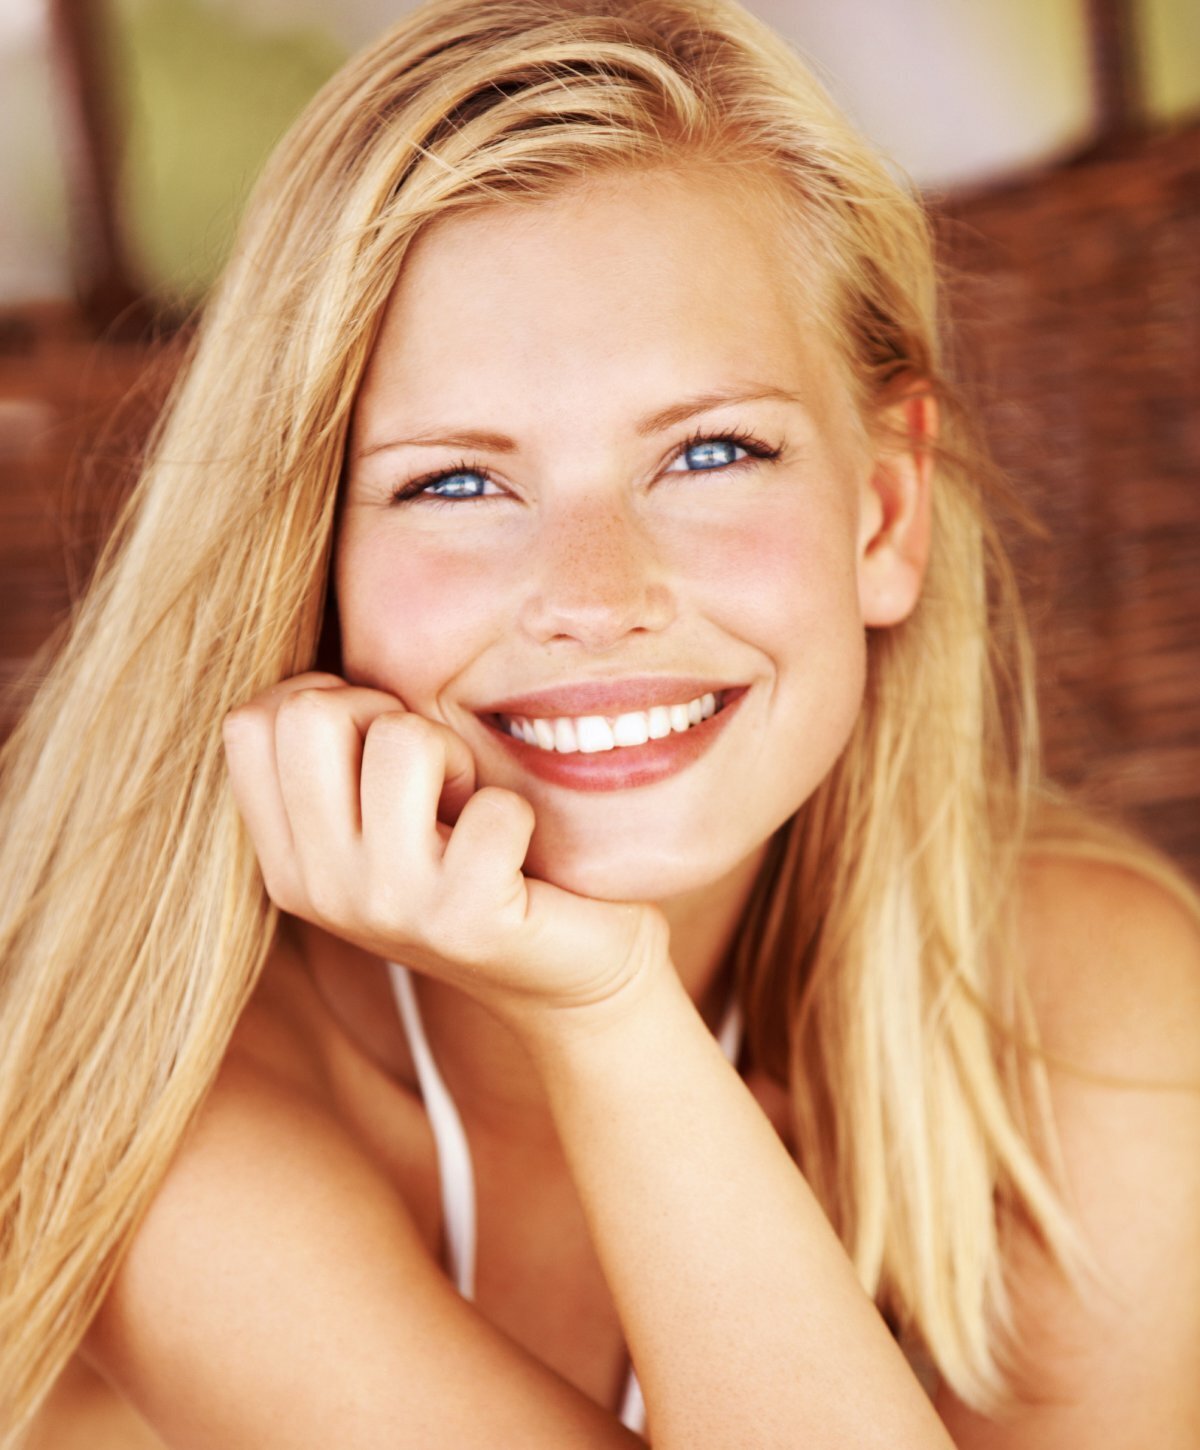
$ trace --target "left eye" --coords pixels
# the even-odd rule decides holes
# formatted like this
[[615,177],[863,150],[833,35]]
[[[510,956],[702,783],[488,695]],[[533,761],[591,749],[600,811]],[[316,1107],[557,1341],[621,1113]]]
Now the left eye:
[[716,437],[698,440],[687,445],[676,458],[666,471],[702,471],[716,469],[738,462],[749,455],[749,450],[731,438]]

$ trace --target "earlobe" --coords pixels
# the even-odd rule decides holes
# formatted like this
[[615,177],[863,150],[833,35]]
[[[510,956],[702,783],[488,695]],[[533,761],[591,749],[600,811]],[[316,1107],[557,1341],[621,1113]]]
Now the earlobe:
[[870,627],[885,627],[899,623],[913,611],[919,598],[928,561],[931,533],[932,446],[937,436],[937,405],[930,396],[909,391],[903,398],[887,406],[879,422],[879,442],[870,476],[864,487],[859,559],[859,599],[864,624]]

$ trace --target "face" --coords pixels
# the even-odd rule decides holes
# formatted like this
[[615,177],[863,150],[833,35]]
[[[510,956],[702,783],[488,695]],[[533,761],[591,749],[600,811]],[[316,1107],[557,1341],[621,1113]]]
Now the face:
[[865,573],[881,515],[874,461],[816,325],[795,302],[794,268],[751,193],[703,173],[630,175],[588,185],[530,207],[501,206],[435,224],[408,255],[358,401],[335,566],[345,676],[395,693],[409,709],[451,726],[473,749],[480,783],[506,786],[531,800],[538,820],[527,868],[535,875],[597,898],[662,900],[708,889],[757,860],[770,834],[807,799],[842,751],[863,698],[865,663]]

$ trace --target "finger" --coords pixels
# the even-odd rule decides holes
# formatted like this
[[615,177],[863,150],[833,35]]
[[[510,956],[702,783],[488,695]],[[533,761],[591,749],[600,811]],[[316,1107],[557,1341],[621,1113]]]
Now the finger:
[[461,736],[440,722],[432,721],[442,745],[444,777],[438,803],[437,816],[439,821],[452,825],[458,820],[462,810],[476,791],[476,767],[472,752]]
[[445,778],[448,730],[439,732],[432,722],[415,714],[392,713],[379,716],[372,722],[363,741],[360,789],[360,805],[363,837],[370,858],[386,869],[412,870],[420,860],[435,860],[440,857],[437,810]]
[[[452,825],[475,788],[475,762],[470,750],[461,737],[441,722],[424,717],[415,717],[421,719],[439,736],[442,745],[443,781],[437,812],[437,818]],[[357,757],[361,766],[361,747],[373,722],[384,714],[411,713],[399,698],[386,692],[368,687],[350,686],[335,676],[314,674],[303,678],[323,681],[319,688],[336,688],[338,701],[343,702],[360,736]]]
[[373,720],[382,714],[404,710],[397,698],[380,690],[346,685],[339,680],[335,686],[293,690],[278,699],[275,711],[276,754],[281,766],[286,806],[294,829],[301,818],[308,825],[320,825],[323,820],[333,827],[338,841],[348,840],[347,830],[356,836],[361,828],[358,787],[363,739]]
[[443,723],[417,715],[392,712],[378,716],[368,728],[363,745],[361,780],[361,810],[363,835],[369,844],[385,850],[405,839],[429,848],[443,839],[437,822],[457,819],[463,804],[473,795],[475,781],[475,762],[464,740]]
[[277,905],[284,906],[298,894],[291,829],[278,784],[274,755],[274,738],[271,717],[244,708],[230,713],[222,724],[227,765],[233,796],[254,848],[269,896]]
[[[296,694],[315,691],[353,693],[340,677],[322,672],[307,672],[272,685],[227,716],[222,727],[233,795],[256,851],[270,897],[287,910],[298,910],[304,893],[296,858],[292,826],[281,785],[276,742],[276,721],[280,708]],[[380,695],[376,709],[395,708],[394,698],[378,692],[367,692]]]
[[526,891],[522,870],[535,825],[534,809],[526,799],[509,790],[487,786],[475,793],[463,808],[442,856],[442,879],[462,901],[483,903],[488,910],[502,911],[514,905],[525,905]]
[[[421,716],[441,739],[444,777],[437,812],[438,820],[453,824],[463,806],[475,790],[475,761],[470,749],[458,734],[442,722]],[[360,735],[364,738],[375,719],[386,713],[412,713],[397,696],[375,688],[349,685],[337,676],[315,672],[284,683],[289,686],[311,681],[314,688],[337,688],[339,699],[344,700]]]
[[278,702],[294,692],[309,689],[330,689],[345,688],[347,683],[342,677],[323,671],[307,671],[281,680],[258,693],[250,703],[268,705]]
[[362,737],[341,690],[315,689],[293,692],[280,702],[273,718],[279,788],[290,827],[294,849],[303,879],[311,882],[315,875],[327,875],[329,864],[355,850],[360,836],[358,778]]

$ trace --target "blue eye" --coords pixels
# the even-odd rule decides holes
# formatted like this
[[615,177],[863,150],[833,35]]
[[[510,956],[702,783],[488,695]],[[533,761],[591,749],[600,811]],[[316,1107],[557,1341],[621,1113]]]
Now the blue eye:
[[[414,479],[398,487],[392,494],[392,501],[397,504],[425,502],[431,505],[507,497],[507,490],[492,479],[486,468],[463,459],[450,468]],[[731,470],[751,461],[771,461],[779,458],[783,451],[746,434],[733,432],[716,436],[699,433],[683,443],[664,472],[673,473]]]
[[688,445],[680,456],[685,463],[687,471],[698,471],[723,467],[738,461],[737,454],[747,452],[731,438],[713,438],[696,441]]
[[443,472],[418,478],[400,487],[393,495],[393,502],[400,503],[425,499],[434,502],[452,502],[462,500],[472,500],[497,496],[501,492],[484,471],[464,464],[460,464]]
[[685,472],[717,471],[738,467],[752,459],[766,461],[777,459],[782,451],[739,431],[717,435],[697,434],[685,442],[665,471],[678,473]]
[[460,470],[443,475],[425,484],[422,493],[442,498],[474,498],[484,496],[490,481],[481,474],[473,470]]

